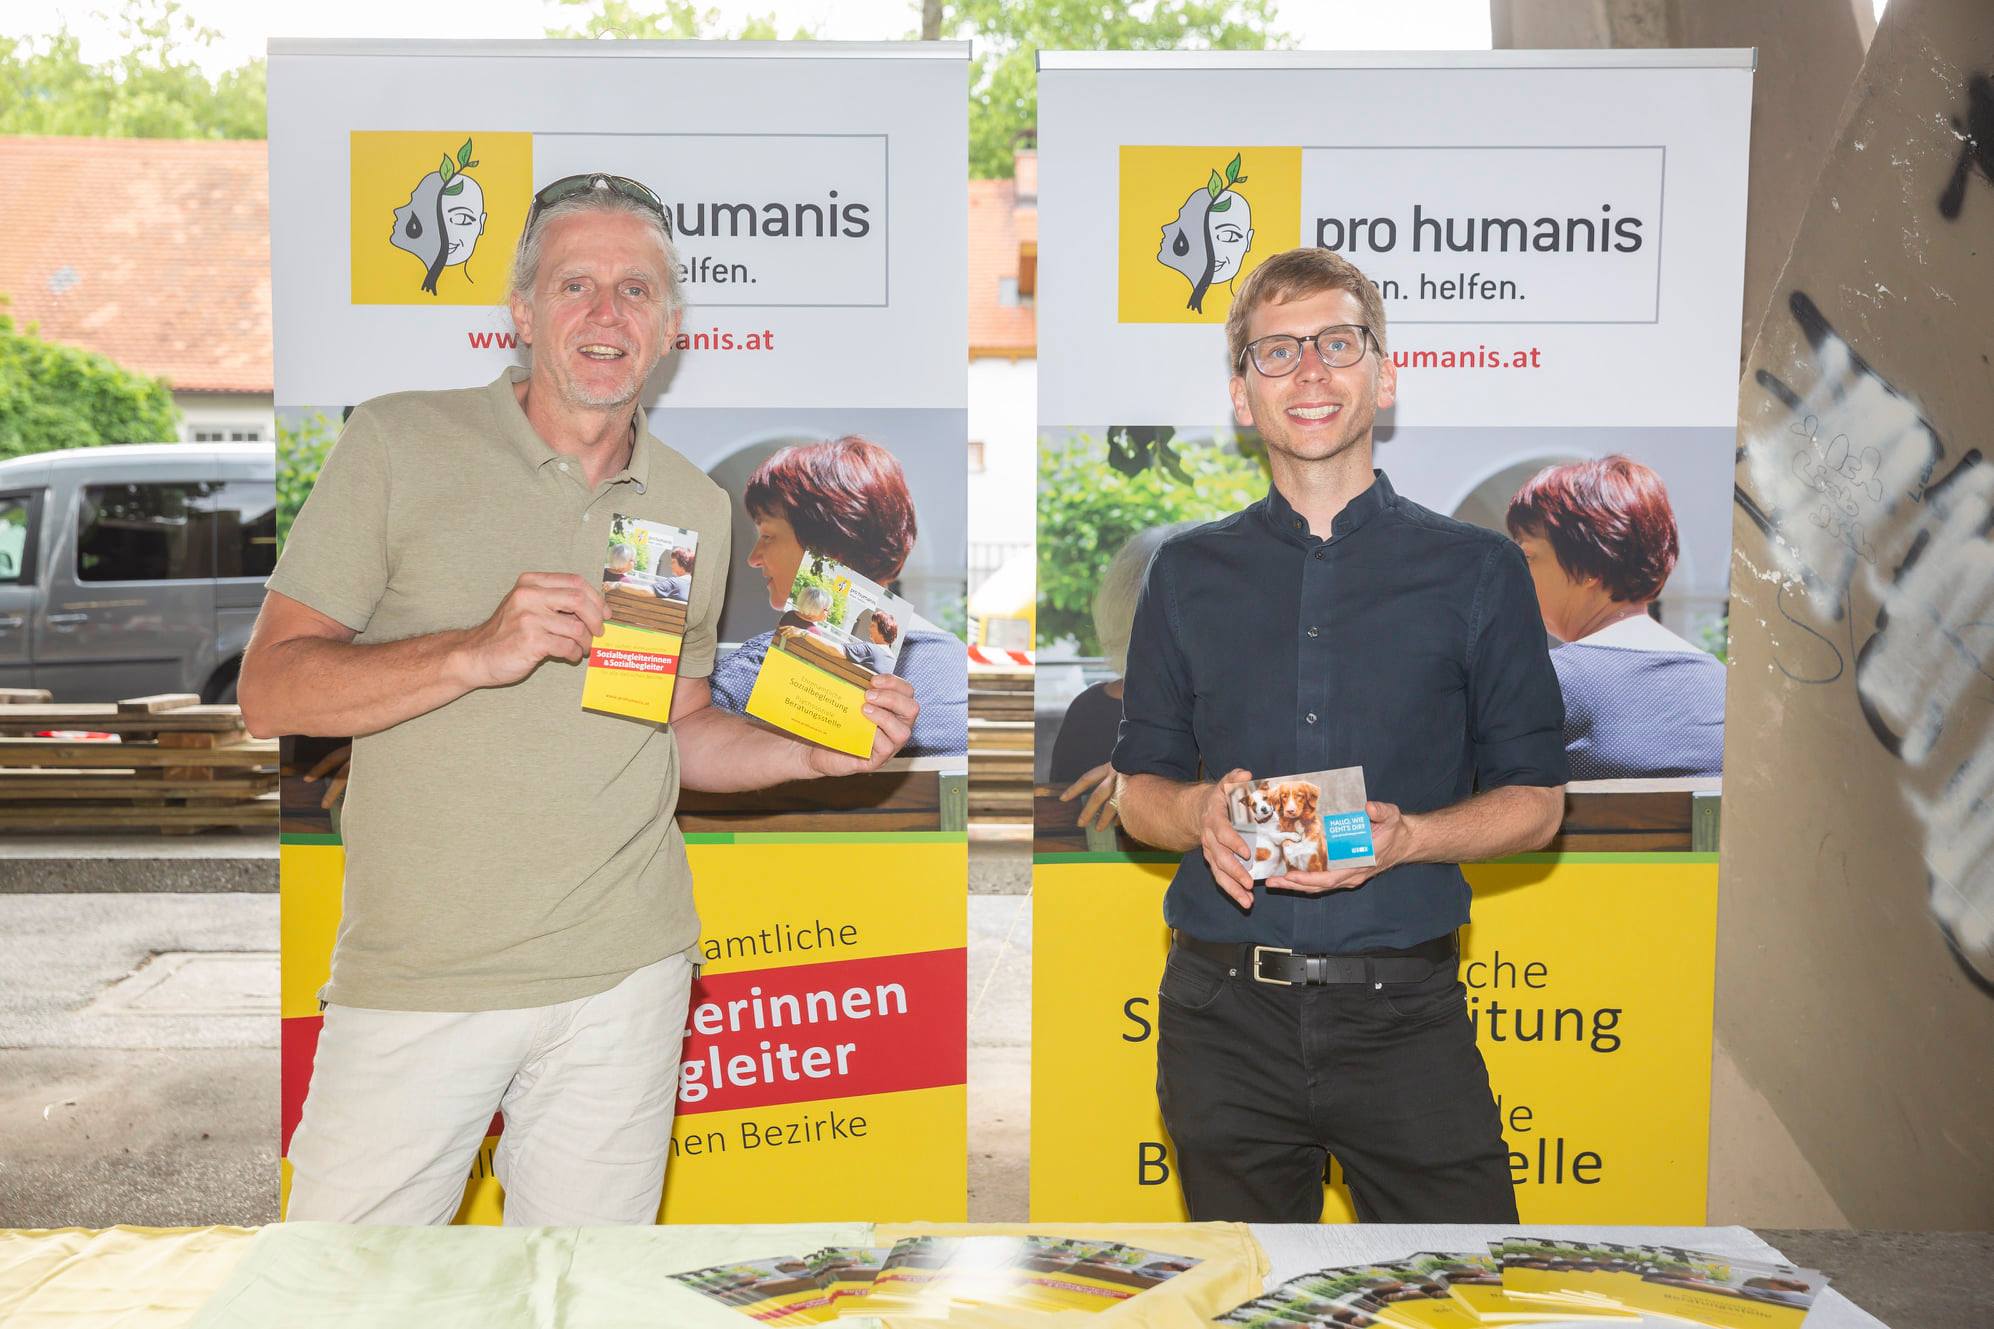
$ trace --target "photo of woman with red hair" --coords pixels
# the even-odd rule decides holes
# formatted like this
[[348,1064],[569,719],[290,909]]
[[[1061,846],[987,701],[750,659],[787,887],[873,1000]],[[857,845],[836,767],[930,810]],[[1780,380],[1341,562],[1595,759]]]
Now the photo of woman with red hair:
[[[915,510],[901,463],[884,447],[856,435],[833,440],[785,447],[771,455],[750,475],[741,498],[757,536],[746,561],[765,578],[771,609],[783,610],[806,551],[828,556],[890,590],[912,551],[918,534]],[[901,756],[960,755],[967,751],[967,657],[962,642],[945,632],[920,624],[893,625],[900,638],[894,672],[912,683],[921,711]],[[714,705],[742,714],[774,635],[773,630],[752,637],[717,662],[710,683]]]
[[1565,701],[1564,733],[1573,779],[1721,776],[1725,672],[1722,662],[1664,627],[1649,613],[1676,564],[1680,548],[1676,522],[1665,487],[1652,468],[1615,454],[1602,459],[1548,467],[1526,482],[1510,501],[1505,523],[1528,560],[1545,626],[1561,643],[1550,652]]

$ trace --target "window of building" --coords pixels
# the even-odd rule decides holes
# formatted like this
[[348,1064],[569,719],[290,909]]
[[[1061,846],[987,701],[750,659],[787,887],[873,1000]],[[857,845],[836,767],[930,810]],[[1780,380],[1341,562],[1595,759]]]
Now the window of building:
[[196,443],[253,442],[264,442],[263,431],[260,425],[209,425],[194,425],[191,430],[191,440]]

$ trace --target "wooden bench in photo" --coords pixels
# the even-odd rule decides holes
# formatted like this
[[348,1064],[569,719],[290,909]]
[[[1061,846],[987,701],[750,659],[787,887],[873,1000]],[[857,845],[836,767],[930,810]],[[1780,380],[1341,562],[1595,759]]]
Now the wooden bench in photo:
[[686,629],[687,609],[685,602],[660,599],[647,588],[640,588],[612,585],[604,591],[609,617],[616,622],[644,629],[683,635]]

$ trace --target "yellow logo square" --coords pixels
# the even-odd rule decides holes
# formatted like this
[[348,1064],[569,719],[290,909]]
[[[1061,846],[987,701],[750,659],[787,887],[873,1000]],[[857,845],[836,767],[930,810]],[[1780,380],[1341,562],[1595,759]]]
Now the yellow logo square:
[[1118,322],[1224,324],[1240,278],[1265,257],[1297,246],[1300,237],[1301,149],[1296,147],[1141,146],[1121,147],[1118,211]]
[[355,131],[350,134],[349,172],[351,303],[496,305],[505,295],[506,278],[533,194],[531,133],[462,131]]

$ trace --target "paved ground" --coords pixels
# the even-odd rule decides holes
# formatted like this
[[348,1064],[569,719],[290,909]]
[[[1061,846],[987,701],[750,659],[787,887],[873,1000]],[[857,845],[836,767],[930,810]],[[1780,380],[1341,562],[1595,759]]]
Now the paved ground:
[[970,830],[970,871],[969,892],[972,896],[997,894],[1026,895],[1030,892],[1031,864],[1030,826],[1011,827],[977,826]]
[[277,1114],[277,898],[266,894],[0,894],[0,1226],[214,1223],[260,1224],[276,1217],[275,1137]]
[[277,891],[278,887],[278,849],[274,826],[267,830],[216,830],[166,837],[155,833],[0,834],[0,893]]
[[977,1222],[1026,1221],[1030,1112],[1030,1071],[1031,901],[1029,895],[979,895],[969,899],[968,991],[970,996],[968,1078],[969,1112],[969,1218]]
[[1988,1277],[1994,1270],[1994,1232],[1946,1233],[1756,1229],[1759,1235],[1799,1266],[1822,1269],[1836,1290],[1893,1329],[1985,1329],[1994,1324],[1994,1286]]

